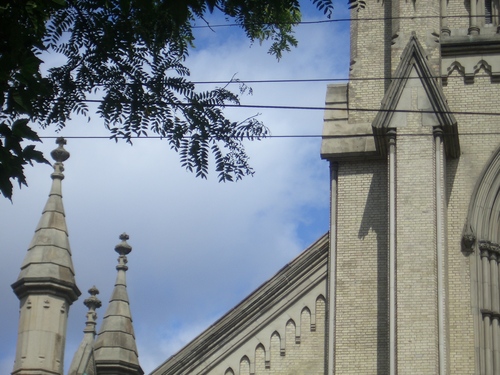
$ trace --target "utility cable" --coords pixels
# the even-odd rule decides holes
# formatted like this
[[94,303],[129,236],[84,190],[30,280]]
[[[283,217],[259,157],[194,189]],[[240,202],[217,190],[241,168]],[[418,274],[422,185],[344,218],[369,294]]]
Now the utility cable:
[[[423,79],[421,78],[440,79],[444,78],[449,79],[463,79],[463,76],[459,75],[460,76],[440,76],[418,77],[420,76],[412,77],[362,77],[340,78],[327,78],[293,79],[273,79],[249,80],[239,79],[228,81],[190,81],[194,84],[233,84],[253,84],[276,83],[303,83],[326,82],[344,82],[346,83],[350,81],[363,81],[402,80]],[[474,78],[491,78],[491,76],[486,74],[474,75]]]
[[[330,107],[324,106],[320,107],[306,106],[296,106],[274,105],[242,104],[234,104],[214,105],[197,102],[196,105],[204,107],[233,108],[269,109],[298,110],[319,110],[323,111],[328,110],[332,111],[337,110],[355,112],[379,112],[402,113],[418,113],[441,114],[466,115],[483,116],[500,116],[500,112],[489,112],[467,111],[445,111],[423,110],[397,109],[366,108],[340,107]],[[183,107],[192,106],[194,103],[187,103],[183,102],[179,103],[170,103],[150,103],[152,104],[171,105],[175,107]],[[93,103],[101,103],[101,100],[86,99],[82,102]]]
[[[468,18],[472,17],[468,14],[464,14],[462,15],[449,15],[443,16],[439,15],[419,16],[410,16],[388,17],[367,17],[343,18],[322,20],[312,21],[302,21],[294,23],[291,22],[286,24],[293,25],[310,25],[334,23],[344,22],[359,21],[375,21],[410,20],[433,19],[455,19]],[[237,23],[227,23],[229,24],[199,25],[192,25],[191,28],[194,29],[202,29],[206,28],[210,29],[214,28],[235,27],[242,27],[242,25]],[[275,23],[271,23],[253,23],[253,25],[272,25]],[[482,18],[486,17],[486,15],[477,15],[473,17]]]
[[[293,134],[269,135],[258,138],[261,140],[267,139],[294,138],[312,138],[335,139],[355,138],[374,137],[385,137],[385,135],[378,135],[371,133],[366,133],[362,134],[353,134],[347,135],[343,134],[335,135],[301,134]],[[131,139],[143,139],[141,140],[151,139],[168,140],[168,137],[155,135],[151,136],[147,135],[137,136],[138,135],[129,137],[121,136],[114,137],[110,136],[64,136],[64,138],[69,139],[124,139],[122,140]],[[483,136],[500,135],[500,132],[464,132],[466,133],[459,132],[458,137],[467,136]],[[411,133],[405,133],[403,134],[397,134],[398,137],[429,137],[434,136],[433,134]],[[39,136],[40,139],[55,139],[61,136],[57,135],[55,136]],[[442,132],[445,137],[449,133]],[[186,139],[193,138],[190,136],[185,136]],[[242,137],[233,137],[237,139]]]

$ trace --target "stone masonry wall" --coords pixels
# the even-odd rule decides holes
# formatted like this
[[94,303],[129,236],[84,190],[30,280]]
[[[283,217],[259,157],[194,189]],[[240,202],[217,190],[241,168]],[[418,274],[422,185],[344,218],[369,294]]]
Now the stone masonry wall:
[[[470,258],[461,252],[461,238],[467,214],[470,199],[478,178],[486,166],[491,156],[500,146],[500,118],[492,116],[456,114],[460,134],[461,150],[462,154],[458,160],[449,160],[447,168],[448,229],[448,279],[449,297],[451,374],[474,374],[474,328],[472,323],[470,269]],[[463,78],[455,70],[448,80],[447,85],[443,88],[449,104],[452,111],[491,112],[498,112],[498,99],[500,95],[500,84],[492,83],[489,77],[476,77],[473,84],[465,84]],[[488,75],[482,69],[478,75]]]
[[388,374],[388,308],[387,259],[388,249],[387,226],[387,160],[379,160],[370,162],[342,162],[339,166],[338,188],[337,279],[335,366],[337,375]]
[[408,128],[397,128],[396,149],[396,191],[397,249],[396,260],[397,294],[396,298],[397,310],[397,375],[430,374],[438,374],[438,359],[437,292],[436,238],[435,173],[434,140],[431,127],[423,127],[420,123],[420,114],[410,113],[408,117]]
[[448,21],[448,25],[450,29],[457,29],[461,28],[466,29],[469,27],[469,23],[470,3],[462,1],[449,1],[447,8]]
[[[276,332],[269,337],[270,343],[270,352],[268,355],[269,360],[266,362],[266,357],[265,348],[260,344],[256,344],[255,352],[253,356],[249,356],[245,355],[239,359],[239,369],[227,368],[223,374],[213,371],[208,374],[213,375],[316,375],[324,375],[324,362],[326,305],[324,297],[319,297],[316,302],[316,323],[312,325],[311,318],[311,313],[307,307],[302,310],[300,326],[302,327],[299,338],[296,335],[296,324],[293,320],[289,320],[287,324],[284,337],[280,337]],[[284,346],[281,340],[285,340]],[[253,366],[254,372],[251,371]]]
[[[376,109],[380,107],[380,103],[385,89],[383,80],[356,81],[355,78],[380,77],[384,77],[385,61],[389,58],[390,50],[386,42],[386,38],[389,34],[383,20],[387,16],[384,2],[373,0],[367,0],[366,8],[359,11],[352,10],[351,15],[351,67],[349,89],[349,108],[365,108]],[[364,122],[371,122],[376,113],[352,111],[349,114],[349,123]],[[371,20],[362,20],[369,17]],[[372,20],[375,18],[379,20]]]

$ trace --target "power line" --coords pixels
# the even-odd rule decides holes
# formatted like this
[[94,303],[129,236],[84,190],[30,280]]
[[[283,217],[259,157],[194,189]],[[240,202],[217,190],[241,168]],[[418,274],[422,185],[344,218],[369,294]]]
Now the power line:
[[[362,134],[354,134],[346,135],[342,134],[336,135],[301,134],[293,134],[271,135],[259,138],[261,140],[267,139],[300,138],[312,138],[335,139],[355,138],[374,137],[386,137],[383,135],[378,135],[371,133],[366,133]],[[109,140],[120,139],[124,140],[131,139],[138,140],[136,139],[144,140],[153,139],[164,140],[168,140],[168,137],[154,135],[152,136],[147,135],[147,136],[142,135],[142,136],[119,137],[103,136],[64,136],[65,139],[104,139]],[[458,133],[459,136],[481,136],[500,135],[500,131],[496,132],[474,132]],[[433,137],[433,134],[411,133],[407,133],[403,134],[397,134],[398,137]],[[55,139],[61,136],[59,135],[55,136],[40,136],[39,139]],[[444,132],[443,135],[451,135],[451,134]],[[184,136],[188,139],[192,137],[189,136]],[[241,137],[233,137],[237,139]]]
[[[368,77],[335,78],[327,78],[293,79],[286,79],[248,80],[240,79],[228,81],[193,81],[190,83],[197,84],[252,84],[275,83],[299,83],[322,82],[339,82],[360,81],[402,80],[421,79],[421,78],[440,79],[444,77],[439,75],[440,76],[418,77]],[[479,74],[474,76],[476,78],[489,78],[492,76],[485,74]],[[462,79],[465,77],[458,75],[460,76],[446,76],[447,79]]]
[[[344,22],[359,21],[372,21],[405,20],[432,19],[453,19],[468,18],[472,17],[468,14],[464,14],[462,15],[452,15],[442,16],[438,15],[420,16],[411,16],[389,17],[369,17],[343,18],[323,20],[309,21],[302,21],[295,23],[290,22],[285,24],[292,25],[310,25],[334,23]],[[230,27],[240,27],[243,25],[236,23],[227,23],[229,24],[199,25],[192,25],[191,28],[194,29],[202,29],[209,28],[207,29]],[[271,25],[274,23],[254,23],[254,25]],[[486,17],[486,15],[477,15],[473,17],[479,18]]]
[[[206,81],[190,81],[190,83],[198,85],[209,84],[225,85],[234,84],[262,84],[285,83],[303,83],[326,82],[343,82],[347,83],[351,81],[382,81],[389,80],[391,81],[421,79],[421,78],[438,79],[446,78],[447,79],[464,79],[464,77],[460,75],[454,76],[447,76],[435,75],[437,76],[409,77],[357,77],[335,78],[310,78],[288,79],[257,79],[251,80],[239,79],[234,79],[227,81],[208,80]],[[474,76],[474,78],[491,78],[491,76],[486,74],[479,74]],[[124,83],[129,86],[136,85],[135,83]],[[110,85],[101,85],[98,87],[107,87]]]
[[[487,112],[465,111],[445,111],[423,110],[399,109],[362,108],[344,107],[330,107],[324,106],[320,107],[306,106],[296,106],[274,105],[242,104],[235,104],[213,105],[201,103],[197,102],[196,105],[204,107],[235,108],[267,109],[298,110],[319,110],[323,111],[328,110],[334,111],[335,110],[355,112],[379,112],[402,113],[418,113],[441,114],[466,115],[483,116],[500,116],[500,112]],[[169,105],[181,107],[193,106],[193,103],[187,103],[183,102],[177,103],[167,103],[150,103],[157,105],[159,104],[164,105]],[[83,102],[94,103],[101,103],[103,100],[97,100],[87,99]]]

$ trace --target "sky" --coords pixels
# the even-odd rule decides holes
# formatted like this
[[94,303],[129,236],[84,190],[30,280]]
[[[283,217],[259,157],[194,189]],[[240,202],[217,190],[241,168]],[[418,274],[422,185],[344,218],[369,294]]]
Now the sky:
[[[86,308],[83,304],[90,286],[97,285],[103,305],[98,311],[98,327],[107,306],[116,276],[117,254],[113,251],[121,233],[128,232],[133,249],[128,258],[127,282],[140,363],[146,374],[161,364],[282,268],[328,230],[329,220],[329,196],[328,163],[320,159],[320,137],[271,138],[256,142],[245,142],[255,175],[234,183],[218,183],[216,174],[212,173],[207,180],[198,179],[180,166],[178,155],[164,141],[157,139],[136,139],[131,145],[106,139],[72,138],[82,136],[108,136],[101,119],[94,114],[91,121],[76,116],[59,134],[53,129],[40,130],[39,135],[46,137],[65,136],[71,157],[65,162],[63,197],[77,283],[83,295],[70,308],[66,346],[65,365],[66,370],[83,336]],[[267,53],[267,45],[250,44],[242,32],[234,28],[200,30],[187,62],[194,81],[229,81],[234,74],[242,80],[344,78],[348,76],[349,56],[348,23],[336,22],[298,26],[296,30],[299,47],[284,55],[279,62]],[[19,303],[10,286],[15,280],[50,190],[52,168],[46,164],[26,168],[29,187],[15,188],[13,202],[0,197],[0,246],[3,256],[0,275],[0,374],[10,374],[14,362]],[[324,103],[327,82],[251,84],[253,95],[242,97],[242,104],[322,107]],[[254,109],[227,109],[226,114],[234,120],[244,119],[257,113],[274,135],[321,135],[323,111],[302,110]],[[44,138],[39,148],[48,155],[56,147],[54,138]],[[335,9],[334,18],[348,18],[347,6],[342,1]],[[324,19],[323,15],[307,7],[303,20]]]

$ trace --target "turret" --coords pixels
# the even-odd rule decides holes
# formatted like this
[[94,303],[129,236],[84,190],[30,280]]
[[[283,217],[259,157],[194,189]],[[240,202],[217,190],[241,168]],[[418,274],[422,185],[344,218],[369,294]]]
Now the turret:
[[84,331],[84,337],[74,357],[67,375],[89,375],[96,374],[94,351],[94,340],[96,335],[96,331],[95,329],[97,316],[96,311],[97,308],[101,307],[101,301],[95,296],[100,293],[97,288],[94,286],[88,290],[88,291],[91,296],[84,300],[84,305],[88,308],[86,324]]
[[132,322],[126,283],[127,259],[127,255],[131,252],[132,248],[127,242],[129,236],[125,233],[120,236],[121,242],[115,247],[115,251],[119,254],[117,269],[117,276],[115,286],[98,335],[94,348],[97,372],[100,375],[141,375],[144,373],[139,364],[138,358],[138,354]]
[[53,181],[49,197],[22,265],[18,280],[11,286],[20,301],[20,314],[16,355],[13,375],[46,375],[62,374],[64,366],[64,355],[66,331],[69,306],[80,296],[80,290],[76,286],[61,191],[61,183],[64,178],[64,172],[63,162],[69,158],[69,153],[63,148],[66,142],[63,138],[59,138],[55,141],[59,146],[50,154],[55,161],[53,166],[54,170],[51,176]]

